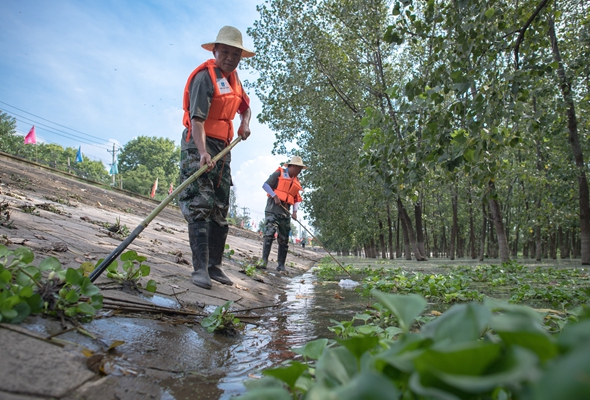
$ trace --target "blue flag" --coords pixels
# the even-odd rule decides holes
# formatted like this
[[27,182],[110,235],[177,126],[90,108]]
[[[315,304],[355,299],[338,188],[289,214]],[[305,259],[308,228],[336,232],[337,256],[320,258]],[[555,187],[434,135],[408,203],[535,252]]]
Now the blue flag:
[[76,158],[75,162],[83,162],[83,160],[81,150],[81,146],[80,146],[76,156]]
[[113,175],[114,175],[118,174],[118,170],[117,163],[113,163],[115,164],[111,164],[110,174]]

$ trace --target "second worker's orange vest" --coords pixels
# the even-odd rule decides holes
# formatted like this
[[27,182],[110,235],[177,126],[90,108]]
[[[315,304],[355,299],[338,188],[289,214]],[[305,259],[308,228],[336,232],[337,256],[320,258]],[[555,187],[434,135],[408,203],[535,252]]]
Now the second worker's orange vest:
[[213,84],[214,89],[209,112],[204,124],[206,135],[213,138],[220,139],[229,143],[233,138],[234,133],[233,128],[233,120],[243,100],[243,89],[238,77],[237,72],[233,71],[225,80],[231,86],[219,88],[223,80],[223,76],[220,69],[215,66],[215,59],[210,59],[205,62],[195,69],[190,75],[188,79],[184,90],[183,105],[184,113],[183,120],[183,124],[188,130],[186,141],[189,142],[191,134],[190,103],[190,88],[191,82],[195,75],[201,71],[207,69]]
[[280,172],[278,180],[278,184],[274,191],[281,201],[285,202],[293,206],[296,202],[301,202],[302,199],[299,193],[302,189],[300,182],[297,177],[290,178],[288,172],[288,168],[279,167],[276,172]]

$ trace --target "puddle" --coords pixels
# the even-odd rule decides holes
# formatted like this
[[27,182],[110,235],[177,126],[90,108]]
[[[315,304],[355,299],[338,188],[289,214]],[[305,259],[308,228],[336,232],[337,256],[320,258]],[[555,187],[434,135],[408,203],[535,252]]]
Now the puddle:
[[[96,319],[84,326],[86,330],[96,336],[97,340],[72,331],[61,334],[58,338],[105,356],[105,368],[113,377],[132,376],[139,378],[138,383],[147,382],[151,385],[156,384],[160,387],[159,399],[167,400],[204,399],[229,399],[246,392],[243,381],[261,376],[261,370],[278,365],[285,360],[296,357],[291,350],[319,337],[335,337],[326,327],[333,325],[331,319],[339,321],[350,320],[355,313],[361,311],[365,306],[357,293],[338,286],[338,281],[317,283],[312,273],[291,278],[285,293],[274,299],[282,306],[264,310],[256,325],[248,324],[241,335],[230,337],[208,333],[195,322],[179,322],[172,319],[152,319],[117,316]],[[59,321],[24,324],[26,328],[44,335],[61,330]],[[142,297],[158,305],[168,307],[179,307],[175,300],[156,295]],[[105,354],[108,347],[117,341],[125,342]]]

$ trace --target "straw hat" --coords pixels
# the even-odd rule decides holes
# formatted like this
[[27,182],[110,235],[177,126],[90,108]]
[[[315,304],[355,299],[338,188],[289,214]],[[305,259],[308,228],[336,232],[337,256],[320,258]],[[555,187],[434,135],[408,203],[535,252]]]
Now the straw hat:
[[245,58],[253,57],[255,53],[243,47],[242,40],[242,36],[241,32],[237,29],[233,27],[229,26],[223,26],[220,30],[215,41],[213,42],[202,44],[203,48],[209,51],[213,51],[214,45],[218,43],[238,48],[242,50],[242,57]]
[[304,165],[302,161],[301,157],[297,156],[293,156],[291,160],[287,163],[287,166],[292,165],[299,166],[303,168],[303,169],[307,169],[307,166]]

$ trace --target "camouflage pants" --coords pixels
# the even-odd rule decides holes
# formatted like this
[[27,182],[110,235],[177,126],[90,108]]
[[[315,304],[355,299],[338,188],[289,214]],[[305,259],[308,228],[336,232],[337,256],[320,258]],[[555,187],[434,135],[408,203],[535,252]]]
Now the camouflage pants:
[[[216,163],[214,168],[209,172],[202,175],[183,190],[179,195],[179,204],[184,217],[188,223],[200,221],[214,221],[221,226],[228,226],[226,218],[228,213],[231,182],[231,172],[230,165],[231,157],[229,153]],[[181,183],[187,179],[199,169],[200,157],[197,149],[190,148],[181,151],[180,170]],[[224,141],[207,139],[207,149],[212,158],[224,148]]]
[[272,213],[267,213],[264,213],[266,217],[265,224],[264,236],[270,238],[274,239],[275,232],[278,232],[277,241],[279,245],[288,245],[289,236],[290,230],[290,216],[283,214],[279,215]]

